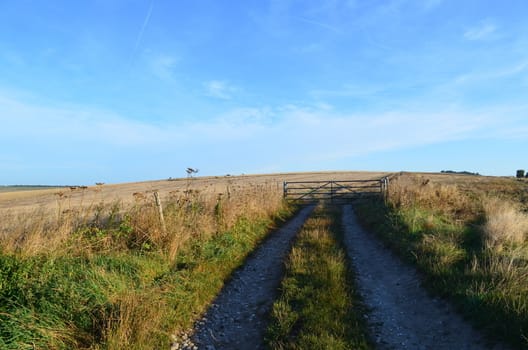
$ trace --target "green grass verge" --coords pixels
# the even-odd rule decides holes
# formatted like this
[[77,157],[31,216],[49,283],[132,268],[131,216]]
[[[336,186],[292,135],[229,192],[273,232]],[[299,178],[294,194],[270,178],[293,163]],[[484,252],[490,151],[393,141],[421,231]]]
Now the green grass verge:
[[518,349],[528,349],[528,260],[505,251],[501,255],[484,248],[481,227],[483,218],[476,215],[472,221],[458,220],[456,215],[449,215],[419,205],[403,206],[386,205],[381,201],[374,200],[356,205],[359,220],[370,230],[375,233],[389,246],[408,262],[416,266],[422,273],[425,284],[431,292],[451,300],[457,308],[492,340],[501,340]]
[[[216,234],[206,240],[192,239],[181,248],[174,263],[170,263],[162,251],[145,250],[144,247],[96,251],[85,254],[43,254],[32,256],[10,253],[0,253],[0,349],[160,349],[169,347],[170,337],[173,332],[191,327],[193,322],[206,308],[222,287],[224,281],[267,234],[276,222],[291,216],[292,210],[284,207],[277,217],[251,220],[241,217],[230,230]],[[94,244],[82,233],[74,234],[77,244]],[[96,238],[101,239],[117,233],[98,229]]]
[[363,312],[351,283],[353,279],[343,250],[336,237],[341,234],[340,213],[336,208],[318,208],[315,213],[304,225],[286,263],[286,273],[281,286],[281,295],[273,305],[270,324],[266,338],[270,349],[371,349],[367,339],[365,325],[362,321]]

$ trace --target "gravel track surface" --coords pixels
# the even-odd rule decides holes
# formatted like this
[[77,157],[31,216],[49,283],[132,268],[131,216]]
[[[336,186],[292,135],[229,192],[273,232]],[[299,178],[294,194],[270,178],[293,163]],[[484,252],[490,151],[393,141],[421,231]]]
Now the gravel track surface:
[[195,348],[208,350],[227,349],[264,349],[264,333],[267,326],[268,314],[277,295],[277,290],[284,273],[284,260],[289,252],[293,240],[306,220],[313,211],[313,205],[304,208],[284,226],[272,234],[247,260],[244,266],[235,272],[226,284],[203,318],[196,323],[192,336],[186,337],[172,345],[172,349],[191,349]]
[[366,305],[371,311],[367,316],[372,335],[378,349],[455,349],[459,350],[472,349],[505,349],[501,346],[489,344],[444,301],[430,296],[421,286],[419,277],[414,269],[404,264],[376,239],[361,228],[350,205],[343,207],[343,224],[345,231],[345,244],[356,273],[357,285]]
[[[476,350],[485,349],[504,350],[508,348],[500,344],[490,344],[444,301],[430,296],[420,284],[420,279],[415,269],[404,264],[376,239],[359,225],[351,205],[344,205],[343,210],[343,226],[345,230],[345,245],[356,274],[358,291],[368,309],[367,322],[377,349],[406,350],[439,349]],[[314,208],[306,206],[289,222],[270,236],[248,259],[243,267],[236,271],[224,287],[203,318],[197,322],[190,335],[183,335],[172,345],[172,349],[202,349],[207,350],[230,349],[265,349],[264,336],[271,307],[277,295],[277,290],[284,272],[283,262],[291,248],[292,241]]]

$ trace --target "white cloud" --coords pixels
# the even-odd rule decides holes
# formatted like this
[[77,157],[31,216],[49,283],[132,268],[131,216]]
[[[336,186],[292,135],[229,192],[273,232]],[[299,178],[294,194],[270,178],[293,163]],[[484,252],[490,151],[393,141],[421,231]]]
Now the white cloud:
[[154,75],[163,80],[167,80],[169,81],[173,79],[174,70],[176,66],[179,61],[179,58],[173,55],[163,54],[160,54],[149,57],[149,65],[151,70]]
[[[502,123],[504,118],[458,110],[433,111],[395,111],[376,114],[344,114],[337,111],[329,104],[313,107],[301,107],[294,105],[271,108],[235,108],[206,121],[176,122],[159,125],[152,122],[132,120],[108,111],[79,107],[51,107],[23,102],[3,97],[0,101],[0,119],[4,132],[14,138],[22,136],[28,140],[41,139],[66,144],[77,141],[129,148],[143,147],[154,148],[162,144],[176,146],[188,144],[213,144],[219,142],[234,142],[251,139],[253,144],[272,142],[288,148],[292,145],[301,145],[303,140],[311,140],[311,145],[302,146],[307,148],[340,149],[344,145],[349,145],[352,153],[367,153],[372,150],[385,149],[439,142],[468,135],[487,126]],[[524,109],[516,111],[515,115],[523,114]]]
[[[245,172],[266,168],[281,169],[301,168],[324,169],[336,164],[344,164],[351,159],[383,151],[390,151],[458,140],[486,137],[522,137],[516,130],[525,130],[528,126],[520,116],[526,115],[528,107],[507,111],[499,108],[482,113],[460,109],[428,110],[396,110],[383,113],[341,113],[330,105],[303,107],[295,105],[261,108],[236,108],[205,121],[169,122],[158,124],[154,122],[133,120],[112,112],[77,106],[58,107],[10,97],[0,97],[0,124],[5,135],[0,142],[5,159],[21,159],[28,164],[42,163],[44,157],[52,157],[56,168],[80,163],[89,165],[80,171],[90,172],[90,166],[101,164],[101,158],[110,157],[112,166],[127,174],[144,168],[144,163],[155,164],[161,168],[188,166],[187,162],[192,161],[194,166],[204,170],[209,166],[213,174],[240,169]],[[167,164],[166,160],[169,153],[175,165]]]
[[523,60],[525,61],[514,62],[507,65],[499,66],[495,66],[489,70],[489,68],[482,72],[473,72],[462,74],[458,76],[453,79],[453,85],[472,84],[481,84],[486,81],[512,77],[528,71],[528,60]]
[[464,37],[468,40],[474,41],[481,40],[485,40],[490,39],[494,37],[497,31],[497,26],[490,22],[488,21],[482,23],[477,26],[467,29],[464,33]]
[[382,85],[368,84],[344,84],[336,89],[318,89],[310,91],[310,95],[316,98],[335,97],[365,98],[375,97],[380,94],[392,87],[387,84]]
[[14,98],[0,96],[0,121],[7,138],[22,144],[31,143],[45,144],[50,146],[55,145],[59,147],[78,147],[91,144],[96,148],[100,146],[121,147],[137,147],[162,141],[157,126],[148,123],[127,119],[112,112],[84,106],[49,106],[45,104],[32,101],[28,102]]
[[306,154],[310,154],[320,161],[337,158],[344,158],[367,154],[380,151],[419,146],[461,138],[482,127],[484,118],[477,116],[466,116],[453,112],[442,114],[436,113],[426,114],[418,113],[392,112],[376,115],[361,114],[345,115],[327,111],[299,109],[293,110],[281,121],[280,130],[288,130],[289,136],[288,141],[294,144],[303,144]]
[[223,99],[227,100],[232,98],[234,93],[238,90],[236,87],[232,86],[229,82],[225,81],[217,80],[212,80],[204,83],[205,92],[207,96],[214,97],[214,98]]
[[528,60],[523,60],[525,61],[520,62],[508,67],[505,67],[501,70],[497,72],[496,73],[497,76],[501,77],[515,75],[524,72],[528,69]]

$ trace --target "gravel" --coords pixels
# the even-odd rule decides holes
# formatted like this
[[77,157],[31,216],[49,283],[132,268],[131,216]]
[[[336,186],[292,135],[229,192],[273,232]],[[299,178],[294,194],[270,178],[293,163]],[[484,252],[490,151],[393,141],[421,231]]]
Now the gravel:
[[[361,228],[357,221],[351,205],[344,205],[343,210],[343,224],[345,231],[345,246],[356,273],[356,285],[369,312],[365,316],[373,340],[377,349],[402,350],[406,349],[471,350],[490,349],[501,350],[508,349],[503,345],[489,343],[474,329],[445,301],[429,295],[421,285],[419,276],[414,268],[404,264],[374,237]],[[269,237],[247,260],[243,267],[235,271],[203,318],[196,322],[194,329],[173,338],[172,350],[264,349],[264,336],[271,307],[278,294],[277,289],[284,272],[283,262],[290,250],[293,239],[314,208],[306,206],[299,214]]]
[[204,317],[197,321],[193,329],[183,334],[173,336],[173,343],[170,350],[179,350],[202,349],[207,350],[230,349],[264,349],[264,336],[271,307],[278,294],[277,290],[284,273],[283,263],[290,250],[294,238],[313,210],[313,205],[304,208],[284,226],[269,236],[255,252],[250,255],[243,267],[235,271],[216,299],[210,306]]
[[502,346],[487,344],[483,337],[458,315],[451,306],[444,301],[430,296],[420,284],[420,279],[415,269],[404,264],[377,240],[360,227],[351,206],[346,204],[343,209],[343,224],[345,231],[345,243],[349,256],[356,271],[357,285],[365,304],[370,311],[366,318],[371,331],[371,335],[378,349],[467,349],[506,349]]

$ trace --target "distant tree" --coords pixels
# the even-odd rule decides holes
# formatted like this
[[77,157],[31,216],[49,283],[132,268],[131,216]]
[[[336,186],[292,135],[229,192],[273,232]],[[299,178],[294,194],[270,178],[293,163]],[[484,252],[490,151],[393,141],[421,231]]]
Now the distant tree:
[[452,174],[469,175],[474,175],[479,176],[481,175],[477,172],[461,171],[445,170],[441,170],[441,173],[448,174]]
[[199,170],[198,169],[190,168],[190,167],[186,169],[186,170],[188,177],[192,177],[194,173],[195,174],[198,173]]
[[517,169],[516,176],[517,178],[521,178],[525,177],[525,171],[523,169],[519,169],[518,171]]

